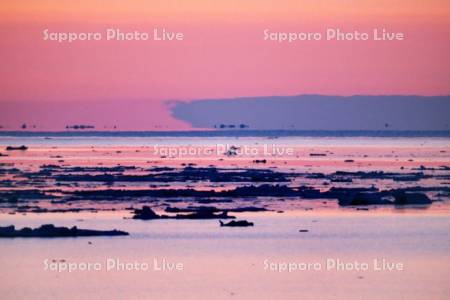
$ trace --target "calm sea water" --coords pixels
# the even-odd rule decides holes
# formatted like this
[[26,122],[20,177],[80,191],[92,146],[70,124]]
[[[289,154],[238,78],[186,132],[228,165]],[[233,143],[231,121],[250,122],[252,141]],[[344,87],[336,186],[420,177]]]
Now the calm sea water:
[[164,144],[199,145],[222,143],[252,144],[256,142],[265,141],[273,144],[294,145],[339,146],[364,145],[369,146],[373,145],[414,146],[450,146],[450,131],[320,131],[284,131],[280,130],[262,131],[242,130],[244,131],[179,131],[157,132],[29,132],[0,132],[0,145],[20,145],[24,144],[31,145],[53,146],[72,145],[125,146],[146,146],[164,143]]
[[[116,228],[130,232],[130,236],[120,237],[25,239],[0,239],[0,292],[2,299],[89,299],[101,297],[111,299],[135,298],[140,299],[396,299],[449,299],[450,255],[450,218],[447,209],[439,209],[443,202],[426,209],[372,209],[368,211],[333,209],[295,209],[279,214],[273,212],[238,214],[239,218],[255,222],[255,228],[221,228],[216,220],[156,220],[147,222],[129,219],[131,212],[122,210],[114,212],[50,214],[0,214],[0,225],[37,226],[47,223],[63,226],[77,226],[81,228],[108,229]],[[144,146],[166,145],[183,146],[208,146],[220,144],[243,145],[261,145],[266,144],[292,146],[296,149],[296,156],[281,159],[271,158],[272,165],[311,171],[361,170],[365,169],[401,171],[403,166],[410,170],[423,164],[436,167],[449,164],[450,136],[446,134],[405,133],[401,134],[349,133],[253,133],[249,131],[238,134],[222,132],[154,133],[66,133],[0,133],[0,145],[29,145],[29,151],[11,151],[2,160],[24,169],[57,163],[62,158],[64,164],[76,166],[104,164],[142,165],[147,168],[156,163],[159,167],[170,163],[179,167],[195,158],[185,157],[179,160],[160,157]],[[45,259],[51,262],[94,263],[99,262],[103,268],[99,271],[56,272],[43,269]],[[321,270],[282,272],[265,270],[265,263],[320,263]],[[150,271],[105,271],[107,259],[150,264]],[[327,259],[350,263],[368,263],[370,270],[325,270]],[[198,159],[197,163],[207,166],[212,163],[230,167],[239,162],[239,158],[225,156],[221,153],[205,161]],[[183,272],[153,270],[155,258],[160,265],[164,261],[184,264]],[[374,259],[392,264],[401,263],[404,268],[400,271],[388,270],[374,271],[373,266]],[[310,152],[328,150],[326,157],[310,157]],[[240,163],[245,167],[255,167],[250,156]],[[349,164],[343,161],[349,158],[355,159],[357,163]]]
[[[342,215],[322,214],[313,211],[288,214],[247,214],[240,217],[255,221],[254,228],[220,228],[216,220],[182,221],[178,220],[142,221],[121,218],[128,213],[5,216],[1,223],[14,223],[20,226],[36,226],[43,223],[101,229],[118,228],[131,232],[129,237],[26,239],[0,240],[0,290],[3,299],[87,299],[101,297],[111,299],[137,298],[142,299],[353,299],[448,299],[450,292],[448,281],[450,274],[450,217],[439,215],[399,214],[373,214],[369,212]],[[44,260],[75,263],[101,263],[101,271],[88,271],[60,272],[45,270]],[[321,270],[277,271],[265,268],[266,263],[277,266],[287,263],[320,263]],[[124,262],[148,263],[149,271],[106,269],[108,259]],[[353,264],[369,264],[369,270],[327,270],[326,265],[328,259]],[[153,269],[155,258],[159,264],[164,260],[183,264],[183,271],[162,271]],[[374,270],[373,264],[375,260],[403,264],[403,270]],[[308,233],[300,233],[298,229],[309,229]]]
[[30,131],[0,131],[0,136],[30,136],[73,137],[77,136],[110,137],[356,137],[360,136],[367,137],[450,137],[450,131],[397,131],[393,130],[377,131],[359,131],[351,130],[347,131],[301,130],[212,130],[206,131],[199,130],[195,131],[59,131],[48,132]]

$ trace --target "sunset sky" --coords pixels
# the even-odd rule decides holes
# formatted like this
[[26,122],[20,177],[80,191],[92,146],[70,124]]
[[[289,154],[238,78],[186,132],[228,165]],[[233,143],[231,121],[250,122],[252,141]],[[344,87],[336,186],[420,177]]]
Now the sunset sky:
[[[37,130],[62,130],[68,124],[94,124],[99,129],[115,126],[123,130],[189,129],[190,125],[171,116],[167,101],[256,96],[311,94],[338,95],[412,95],[450,95],[450,2],[446,0],[379,0],[211,1],[102,1],[98,0],[62,1],[7,0],[0,3],[0,92],[0,124],[3,130],[16,130],[21,123],[35,124]],[[405,33],[405,41],[318,41],[283,43],[263,40],[263,29],[286,32],[313,31],[323,32],[327,28],[340,28],[344,31],[356,30],[370,32],[375,28],[385,28],[390,31]],[[107,28],[152,32],[154,27],[184,34],[184,41],[82,41],[63,43],[43,40],[43,29],[53,32],[103,32]]]

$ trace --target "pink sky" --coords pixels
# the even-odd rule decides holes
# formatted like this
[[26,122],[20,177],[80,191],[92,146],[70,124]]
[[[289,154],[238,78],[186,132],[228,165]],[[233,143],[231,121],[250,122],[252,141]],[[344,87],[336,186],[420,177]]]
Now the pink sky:
[[[173,119],[163,102],[166,100],[303,94],[307,93],[344,95],[365,94],[402,94],[441,95],[450,93],[450,61],[447,56],[450,49],[450,3],[442,0],[426,1],[336,1],[268,1],[223,1],[215,6],[209,1],[111,1],[107,6],[100,1],[44,1],[39,5],[32,1],[10,1],[2,2],[0,10],[0,62],[1,68],[0,77],[0,124],[6,129],[14,129],[23,122],[37,125],[39,129],[62,129],[68,123],[94,124],[99,127],[118,125],[120,129],[186,129],[190,126]],[[406,40],[393,42],[334,42],[326,41],[281,43],[263,41],[263,30],[292,32],[303,31],[323,31],[329,27],[372,32],[373,27],[406,33]],[[42,41],[42,31],[47,28],[51,31],[102,32],[109,27],[150,32],[156,27],[185,33],[185,41],[160,42],[148,41],[123,42],[101,41],[62,43]]]

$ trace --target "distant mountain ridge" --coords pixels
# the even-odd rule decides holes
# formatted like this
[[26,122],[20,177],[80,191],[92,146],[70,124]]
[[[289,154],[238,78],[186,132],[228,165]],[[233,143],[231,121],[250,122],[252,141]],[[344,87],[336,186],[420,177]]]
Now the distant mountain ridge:
[[390,95],[371,96],[367,95],[343,96],[308,95],[289,96],[253,97],[221,99],[204,99],[187,102],[176,101],[171,103],[171,113],[174,118],[190,123],[195,128],[232,128],[244,125],[253,130],[331,130],[339,131],[343,130],[372,131],[445,131],[450,130],[450,95],[438,96]]

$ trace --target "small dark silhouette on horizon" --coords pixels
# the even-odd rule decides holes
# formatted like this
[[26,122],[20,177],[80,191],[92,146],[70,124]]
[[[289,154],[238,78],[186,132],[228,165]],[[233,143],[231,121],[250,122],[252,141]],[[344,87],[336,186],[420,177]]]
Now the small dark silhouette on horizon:
[[237,128],[242,129],[249,128],[249,125],[243,124],[236,125],[234,124],[222,124],[218,125],[214,125],[214,128],[225,129],[235,129]]
[[95,129],[95,126],[91,125],[66,125],[66,127],[64,127],[68,130],[69,129],[79,130],[90,129]]
[[28,149],[28,147],[24,145],[20,146],[7,146],[6,149],[8,151],[12,151],[17,150],[24,151]]

